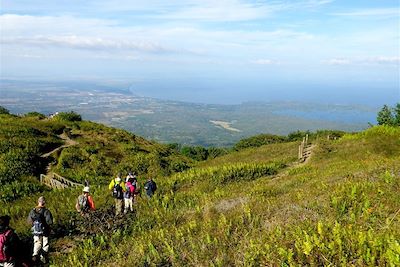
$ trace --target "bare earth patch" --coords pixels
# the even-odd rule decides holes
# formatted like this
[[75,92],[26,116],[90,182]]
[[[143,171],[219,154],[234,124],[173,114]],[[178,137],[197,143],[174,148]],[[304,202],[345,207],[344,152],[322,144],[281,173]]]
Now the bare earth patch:
[[247,203],[249,199],[247,198],[249,197],[237,197],[239,198],[228,199],[220,201],[215,207],[218,212],[223,212],[228,211],[238,206],[238,205],[242,205]]
[[222,127],[224,129],[231,131],[237,132],[241,132],[241,130],[231,127],[231,124],[233,123],[222,121],[218,121],[210,120],[210,122],[214,124],[214,125],[218,127]]

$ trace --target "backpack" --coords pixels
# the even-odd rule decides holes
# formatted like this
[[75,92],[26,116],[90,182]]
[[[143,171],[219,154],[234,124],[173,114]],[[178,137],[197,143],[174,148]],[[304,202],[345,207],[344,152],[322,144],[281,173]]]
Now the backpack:
[[88,197],[84,196],[86,195],[81,195],[78,200],[79,208],[80,206],[81,211],[85,212],[89,210],[90,206],[89,204]]
[[118,184],[114,184],[114,185],[112,193],[113,197],[117,199],[122,199],[123,197],[123,191],[121,186],[119,182]]
[[12,234],[12,230],[10,229],[8,229],[8,230],[0,234],[0,262],[5,262],[9,261],[11,257],[10,257],[9,253],[10,247],[7,241],[8,241],[8,237]]
[[33,209],[34,213],[34,217],[32,218],[33,224],[32,229],[33,235],[38,236],[43,235],[44,233],[44,214],[44,209],[41,209],[40,212],[37,212],[35,208]]

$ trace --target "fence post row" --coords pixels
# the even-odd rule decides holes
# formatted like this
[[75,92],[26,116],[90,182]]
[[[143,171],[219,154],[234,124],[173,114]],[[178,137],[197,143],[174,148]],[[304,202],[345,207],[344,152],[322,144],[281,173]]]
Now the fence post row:
[[306,149],[308,145],[309,137],[309,136],[307,133],[306,135],[303,139],[300,145],[299,144],[299,148],[298,159],[300,160],[304,160],[306,156]]
[[82,184],[76,183],[69,180],[55,173],[52,173],[52,177],[48,176],[44,174],[40,174],[40,182],[52,188],[64,189],[65,188],[72,186],[78,187],[79,186],[83,186]]

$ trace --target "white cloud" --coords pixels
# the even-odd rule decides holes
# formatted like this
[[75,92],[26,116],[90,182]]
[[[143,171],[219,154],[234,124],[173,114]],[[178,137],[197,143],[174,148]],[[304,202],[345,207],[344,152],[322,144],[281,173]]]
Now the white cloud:
[[265,4],[259,4],[245,3],[241,1],[231,0],[221,0],[219,1],[211,1],[205,4],[204,3],[183,8],[174,12],[170,12],[164,15],[156,16],[160,18],[178,20],[194,20],[217,21],[241,21],[252,20],[266,17],[272,13],[274,8]]
[[259,59],[251,61],[251,63],[261,65],[271,65],[276,64],[278,63],[270,59]]
[[334,59],[330,59],[324,62],[330,65],[348,65],[352,62],[348,59],[338,58],[332,58]]
[[166,48],[154,43],[146,42],[138,42],[123,40],[109,39],[105,39],[97,37],[84,37],[72,35],[70,36],[39,36],[29,37],[3,38],[0,40],[2,44],[7,44],[45,46],[56,46],[61,47],[78,49],[101,50],[135,50],[145,52],[153,53],[176,52],[176,51]]
[[400,63],[400,57],[396,56],[378,56],[374,57],[369,57],[347,58],[335,58],[328,60],[322,62],[331,65],[351,65],[349,64],[356,65],[375,65],[379,64],[386,65],[399,65]]
[[400,57],[398,56],[387,57],[385,56],[378,56],[380,57],[376,57],[365,60],[368,61],[372,63],[387,64],[395,64],[399,65],[400,63]]
[[400,15],[400,11],[399,7],[394,7],[396,8],[378,8],[360,9],[347,12],[335,13],[332,15],[343,16],[356,17],[375,16],[389,16],[391,17]]

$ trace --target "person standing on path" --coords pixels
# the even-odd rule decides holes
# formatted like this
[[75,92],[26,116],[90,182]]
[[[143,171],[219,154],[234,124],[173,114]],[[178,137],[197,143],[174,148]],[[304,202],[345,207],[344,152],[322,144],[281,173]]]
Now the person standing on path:
[[149,198],[151,198],[154,194],[157,189],[157,185],[156,184],[152,179],[150,176],[144,185],[144,189],[146,190],[146,196]]
[[37,262],[40,260],[45,263],[49,262],[48,261],[49,243],[49,237],[51,229],[51,225],[53,224],[53,218],[51,213],[45,206],[46,202],[44,197],[42,195],[38,200],[38,205],[30,211],[28,218],[28,223],[32,225],[32,229],[34,244],[33,250],[32,261]]
[[122,180],[121,178],[121,174],[117,174],[119,175],[111,181],[109,185],[109,190],[111,191],[112,195],[115,200],[115,215],[117,216],[121,214],[123,206],[124,193],[125,189],[125,184]]
[[125,214],[128,212],[129,208],[132,213],[133,211],[133,199],[135,188],[130,181],[127,181],[125,184],[126,189],[124,193],[124,212]]
[[89,213],[87,212],[94,211],[95,211],[95,205],[92,197],[89,193],[89,188],[90,187],[86,186],[83,188],[83,192],[78,198],[75,207],[78,212],[83,216],[84,216]]

